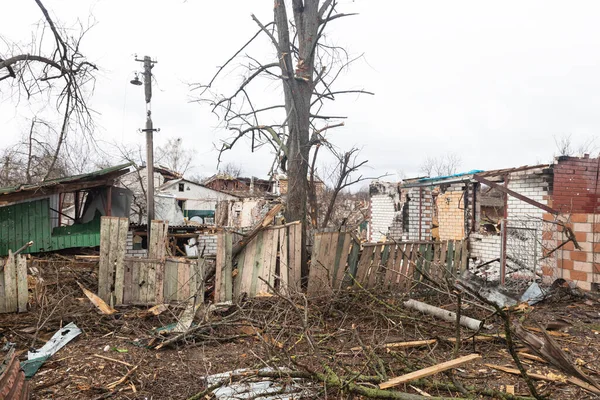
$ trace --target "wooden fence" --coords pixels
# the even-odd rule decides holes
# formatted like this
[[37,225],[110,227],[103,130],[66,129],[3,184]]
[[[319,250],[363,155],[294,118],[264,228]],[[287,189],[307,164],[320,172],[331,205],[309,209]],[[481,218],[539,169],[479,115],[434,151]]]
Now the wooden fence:
[[125,245],[127,232],[129,224],[127,218],[107,217],[102,217],[100,253],[98,296],[112,305],[131,304],[158,304],[166,302],[174,302],[185,301],[195,295],[198,301],[203,301],[203,295],[204,259],[190,259],[166,256],[168,223],[164,221],[152,221],[150,235],[147,258],[125,256]]
[[377,288],[405,292],[409,291],[414,283],[424,280],[422,273],[426,274],[434,279],[442,279],[450,274],[457,274],[466,269],[468,258],[467,241],[455,241],[433,242],[429,241],[370,243],[363,244],[361,254],[359,244],[353,240],[351,234],[342,232],[315,233],[308,284],[308,296],[325,294],[353,284],[355,280],[364,288],[369,289]]
[[27,261],[25,256],[21,255],[14,255],[9,249],[7,258],[0,260],[0,313],[23,312],[27,312],[28,294],[27,271]]
[[232,234],[225,232],[218,234],[215,290],[215,301],[220,302],[234,299],[245,293],[251,297],[271,292],[269,286],[285,291],[298,289],[300,285],[301,243],[302,228],[299,222],[289,224],[269,227],[258,233],[241,251],[236,257],[232,257]]

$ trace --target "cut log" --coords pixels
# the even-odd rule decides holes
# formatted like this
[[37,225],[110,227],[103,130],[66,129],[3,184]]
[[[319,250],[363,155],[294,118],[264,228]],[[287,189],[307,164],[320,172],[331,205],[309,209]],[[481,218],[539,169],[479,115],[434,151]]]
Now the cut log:
[[[404,302],[403,305],[408,308],[416,310],[436,317],[448,322],[456,322],[456,313],[418,301],[411,299]],[[465,316],[461,316],[460,321],[461,325],[475,331],[481,330],[481,327],[488,329],[492,328],[489,325],[485,326],[482,321]]]
[[433,375],[437,373],[445,371],[467,363],[482,357],[478,354],[471,354],[459,358],[448,361],[429,367],[400,376],[379,384],[379,389],[386,389],[397,386],[401,384]]

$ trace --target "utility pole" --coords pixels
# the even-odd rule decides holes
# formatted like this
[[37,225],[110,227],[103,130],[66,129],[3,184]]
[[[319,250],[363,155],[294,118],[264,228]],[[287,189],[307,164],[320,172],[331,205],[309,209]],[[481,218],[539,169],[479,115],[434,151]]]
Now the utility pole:
[[[139,62],[143,62],[144,70],[144,85],[147,117],[144,131],[146,135],[146,152],[147,186],[146,194],[147,200],[147,239],[149,244],[150,236],[150,231],[151,221],[155,218],[154,195],[154,166],[153,143],[153,133],[160,130],[153,128],[153,123],[151,117],[152,78],[151,71],[156,61],[152,61],[148,55],[141,59],[134,59]],[[137,85],[141,84],[137,77],[131,82]]]

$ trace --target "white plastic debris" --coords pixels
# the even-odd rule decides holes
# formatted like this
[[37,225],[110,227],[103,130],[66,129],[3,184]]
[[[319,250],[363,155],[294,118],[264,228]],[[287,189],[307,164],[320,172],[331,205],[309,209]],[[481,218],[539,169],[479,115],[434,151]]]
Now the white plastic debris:
[[544,299],[545,295],[544,291],[541,288],[537,282],[533,282],[523,294],[520,299],[521,302],[528,302],[529,305],[533,305],[539,302]]
[[50,357],[57,352],[69,342],[83,332],[72,322],[71,322],[55,333],[52,337],[42,348],[28,352],[28,360],[45,357],[46,358]]

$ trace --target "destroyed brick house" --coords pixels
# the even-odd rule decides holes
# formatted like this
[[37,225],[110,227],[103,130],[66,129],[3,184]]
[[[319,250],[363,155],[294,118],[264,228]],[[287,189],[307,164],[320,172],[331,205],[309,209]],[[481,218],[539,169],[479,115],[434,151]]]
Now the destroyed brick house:
[[469,239],[470,267],[485,279],[516,282],[520,278],[531,280],[534,276],[543,276],[547,282],[559,278],[576,282],[582,289],[598,289],[600,278],[600,187],[598,180],[600,158],[559,157],[553,164],[547,164],[487,171],[476,170],[451,176],[409,179],[399,183],[375,181],[370,185],[371,215],[369,230],[370,241],[439,240],[443,241]]

